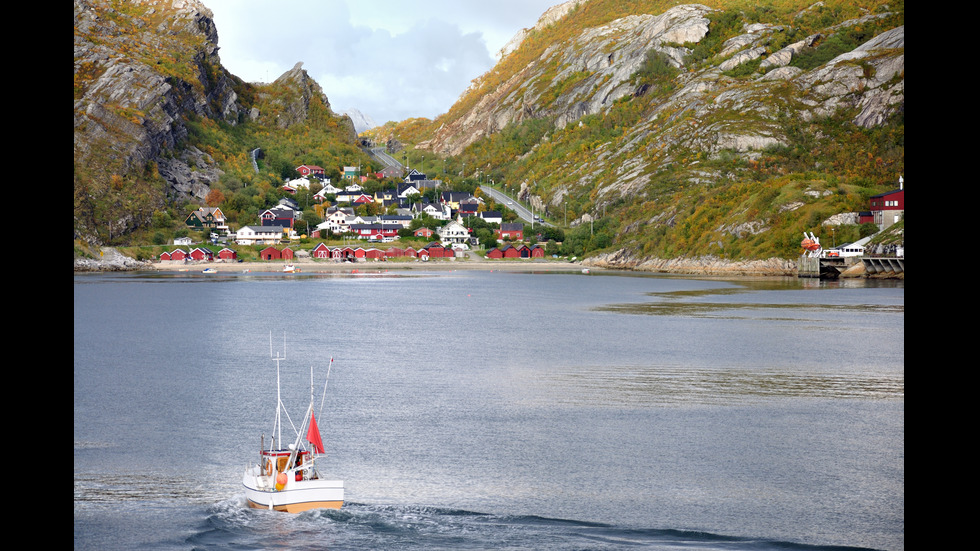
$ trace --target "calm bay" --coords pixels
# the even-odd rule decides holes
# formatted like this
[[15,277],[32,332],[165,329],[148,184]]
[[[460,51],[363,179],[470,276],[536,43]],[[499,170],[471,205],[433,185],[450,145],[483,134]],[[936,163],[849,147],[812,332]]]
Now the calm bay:
[[[74,549],[620,549],[686,549],[857,548],[904,550],[904,282],[808,281],[791,278],[720,280],[619,273],[396,270],[361,274],[193,273],[144,272],[74,276]],[[289,515],[245,508],[240,474],[272,427],[276,393],[270,350],[283,352],[283,399],[298,418],[309,395],[311,365],[321,378],[331,371],[319,425],[329,455],[320,470],[347,483],[344,509]]]

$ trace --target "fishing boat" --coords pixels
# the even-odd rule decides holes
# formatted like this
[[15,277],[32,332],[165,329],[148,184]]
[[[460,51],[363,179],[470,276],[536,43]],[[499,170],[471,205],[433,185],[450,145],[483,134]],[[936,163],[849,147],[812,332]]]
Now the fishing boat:
[[207,274],[212,274],[217,273],[217,270],[213,268],[207,268],[203,270],[202,273]]
[[[264,435],[261,440],[258,463],[246,467],[243,477],[243,483],[246,499],[250,507],[295,513],[316,509],[340,509],[344,500],[344,481],[324,479],[317,470],[317,460],[325,455],[322,441],[314,412],[313,385],[313,370],[311,366],[310,403],[292,443],[282,447],[282,415],[290,419],[281,399],[280,384],[280,362],[285,358],[277,354],[272,360],[276,363],[278,404],[275,418],[271,446],[266,448]],[[327,389],[324,382],[324,396]]]
[[288,264],[284,266],[282,271],[285,273],[294,273],[296,270],[295,266],[290,264]]

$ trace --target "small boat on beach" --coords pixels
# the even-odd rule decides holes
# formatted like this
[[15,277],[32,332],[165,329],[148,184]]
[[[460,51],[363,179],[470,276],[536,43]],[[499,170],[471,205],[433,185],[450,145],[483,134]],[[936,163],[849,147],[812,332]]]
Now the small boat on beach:
[[285,273],[294,273],[296,270],[295,266],[291,264],[289,264],[284,266],[282,271]]
[[243,485],[249,507],[297,513],[313,509],[341,509],[344,499],[344,482],[340,480],[329,480],[322,477],[317,469],[317,459],[324,457],[325,452],[314,412],[313,385],[313,370],[311,366],[310,402],[292,444],[282,447],[282,414],[288,415],[282,402],[279,384],[280,363],[284,358],[277,354],[273,359],[276,365],[278,406],[275,417],[271,446],[266,449],[264,435],[261,441],[258,463],[246,467],[243,477]]

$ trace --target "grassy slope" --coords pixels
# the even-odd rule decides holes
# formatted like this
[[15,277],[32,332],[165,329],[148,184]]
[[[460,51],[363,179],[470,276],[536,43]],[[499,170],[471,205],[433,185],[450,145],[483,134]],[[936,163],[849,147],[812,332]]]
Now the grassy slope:
[[[467,167],[489,167],[488,178],[514,187],[523,181],[547,203],[557,194],[568,193],[549,212],[553,221],[574,220],[587,213],[598,217],[597,221],[568,231],[565,252],[577,255],[624,247],[646,256],[669,257],[711,254],[734,259],[797,256],[803,230],[824,233],[819,223],[835,213],[866,210],[868,196],[896,187],[897,177],[904,172],[904,118],[899,116],[880,129],[866,130],[852,125],[846,112],[829,119],[804,122],[790,115],[778,121],[788,146],[768,149],[751,158],[730,153],[709,158],[700,150],[671,145],[662,133],[679,129],[657,129],[648,116],[676,83],[666,76],[649,95],[618,102],[607,114],[586,116],[577,127],[553,130],[546,121],[533,121],[511,127],[470,146],[461,156],[444,161],[450,174]],[[785,44],[842,21],[881,9],[881,1],[859,6],[849,2],[830,2],[796,17],[809,3],[784,1],[760,7],[753,2],[705,2],[720,9],[708,37],[697,46],[689,70],[709,62],[724,40],[741,32],[743,23],[759,22],[794,25],[784,36]],[[575,36],[582,28],[601,24],[632,12],[636,3],[611,0],[593,0],[560,23],[531,36],[516,54],[504,60],[446,114],[431,123],[430,130],[466,112],[487,91],[538,56],[547,45]],[[620,198],[603,190],[616,182],[619,163],[637,160],[615,155],[628,142],[631,149],[647,151],[641,160],[648,183]],[[795,61],[815,66],[892,25],[905,23],[903,14],[874,28],[862,27],[853,36],[841,34],[808,57]],[[867,229],[853,226],[836,229],[837,242],[857,239]],[[412,132],[398,135],[407,142],[426,137],[425,128],[415,121]],[[641,2],[644,11],[659,13],[672,2]],[[785,106],[793,103],[776,88],[771,101]],[[690,125],[711,125],[711,120],[682,121]],[[591,162],[602,155],[610,159],[604,166]],[[585,179],[580,172],[584,166],[592,172]],[[904,7],[890,3],[892,11]],[[741,124],[754,124],[748,117]]]

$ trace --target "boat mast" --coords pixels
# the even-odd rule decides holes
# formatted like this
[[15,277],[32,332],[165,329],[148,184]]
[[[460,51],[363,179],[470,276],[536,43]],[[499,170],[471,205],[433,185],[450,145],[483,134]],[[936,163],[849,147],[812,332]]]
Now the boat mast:
[[[277,444],[282,446],[281,431],[281,412],[283,408],[281,397],[280,370],[280,362],[284,359],[285,339],[284,340],[283,356],[280,356],[278,352],[272,358],[276,364],[277,378],[277,403],[273,436],[275,440],[273,444],[273,450]],[[272,336],[270,331],[270,356],[272,356]]]

